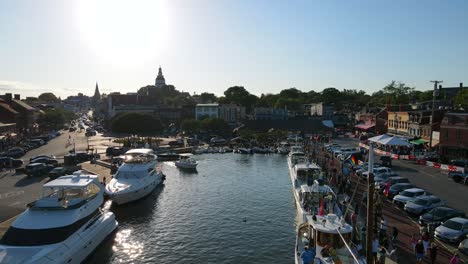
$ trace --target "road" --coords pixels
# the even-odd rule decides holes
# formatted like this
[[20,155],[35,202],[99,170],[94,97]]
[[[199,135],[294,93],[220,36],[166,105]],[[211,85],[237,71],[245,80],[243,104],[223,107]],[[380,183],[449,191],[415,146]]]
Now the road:
[[[450,207],[463,211],[468,217],[468,207],[467,203],[468,199],[468,186],[455,182],[447,177],[447,173],[437,169],[417,164],[413,161],[399,160],[392,160],[392,170],[399,174],[403,177],[407,177],[413,184],[428,191],[446,201]],[[348,147],[358,147],[359,141],[354,139],[334,139],[333,142]],[[375,155],[375,162],[379,162],[380,156]]]
[[[13,171],[4,171],[0,173],[0,222],[10,218],[21,212],[26,208],[27,204],[39,198],[42,192],[42,186],[48,179],[48,177],[34,177],[28,178],[25,174],[17,173]],[[75,142],[76,151],[83,151],[87,149],[88,145],[88,139],[84,136],[84,132],[74,132],[62,131],[62,135],[49,141],[48,144],[44,145],[39,148],[29,151],[22,158],[26,165],[30,158],[39,155],[53,155],[60,159],[71,150],[73,149],[73,145],[67,147],[66,144],[70,136]],[[107,147],[111,145],[118,145],[112,142],[113,137],[107,137],[100,134],[89,138],[89,144],[97,150],[103,156]]]

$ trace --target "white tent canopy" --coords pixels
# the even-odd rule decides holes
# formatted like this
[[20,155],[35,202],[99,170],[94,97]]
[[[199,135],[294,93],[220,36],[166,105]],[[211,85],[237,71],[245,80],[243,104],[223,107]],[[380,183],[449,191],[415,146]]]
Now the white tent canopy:
[[392,138],[390,136],[386,134],[382,134],[382,135],[375,136],[371,138],[370,138],[367,140],[373,142],[377,143],[380,143],[380,141],[388,138]]
[[387,137],[389,138],[385,138],[377,142],[377,143],[385,145],[394,146],[399,146],[410,147],[411,145],[411,144],[397,137]]

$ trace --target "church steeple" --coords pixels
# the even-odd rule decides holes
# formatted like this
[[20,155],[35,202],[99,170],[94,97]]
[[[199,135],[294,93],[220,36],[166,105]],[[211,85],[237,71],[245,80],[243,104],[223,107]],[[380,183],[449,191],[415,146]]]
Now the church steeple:
[[100,100],[101,97],[98,86],[98,84],[96,81],[95,92],[93,98],[95,100]]
[[161,66],[159,66],[158,74],[155,82],[155,86],[159,88],[164,86],[166,85],[164,76],[163,75]]

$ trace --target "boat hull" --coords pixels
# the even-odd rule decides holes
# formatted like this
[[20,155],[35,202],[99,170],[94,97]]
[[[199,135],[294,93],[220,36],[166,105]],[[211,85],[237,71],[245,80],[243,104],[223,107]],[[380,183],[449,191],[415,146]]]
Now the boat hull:
[[179,162],[175,162],[175,166],[182,169],[196,169],[196,168],[198,164],[196,163],[187,163]]
[[63,242],[45,246],[25,247],[0,246],[0,250],[1,254],[0,263],[7,263],[11,264],[22,263],[34,263],[38,264],[53,263],[65,263],[78,264],[83,262],[118,226],[118,223],[115,219],[115,215],[110,212],[103,213],[96,219],[94,218],[90,220]]
[[106,193],[115,204],[121,205],[139,200],[147,196],[163,181],[163,176],[160,172],[157,176],[154,176],[154,179],[147,184],[143,186],[139,186],[139,188],[135,188],[129,187],[129,188],[119,192],[111,192],[106,189]]

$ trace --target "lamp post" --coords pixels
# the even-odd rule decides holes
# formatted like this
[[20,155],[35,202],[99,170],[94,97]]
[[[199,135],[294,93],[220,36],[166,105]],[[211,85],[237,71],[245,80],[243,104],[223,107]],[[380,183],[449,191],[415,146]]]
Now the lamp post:
[[437,86],[438,84],[444,82],[442,81],[433,80],[429,82],[435,83],[434,84],[434,87],[433,96],[431,113],[430,120],[430,133],[429,138],[430,136],[429,146],[429,150],[431,153],[432,149],[432,141],[433,135],[432,137],[433,131],[433,120],[435,104],[435,99],[437,95],[438,97],[439,91],[437,88]]

